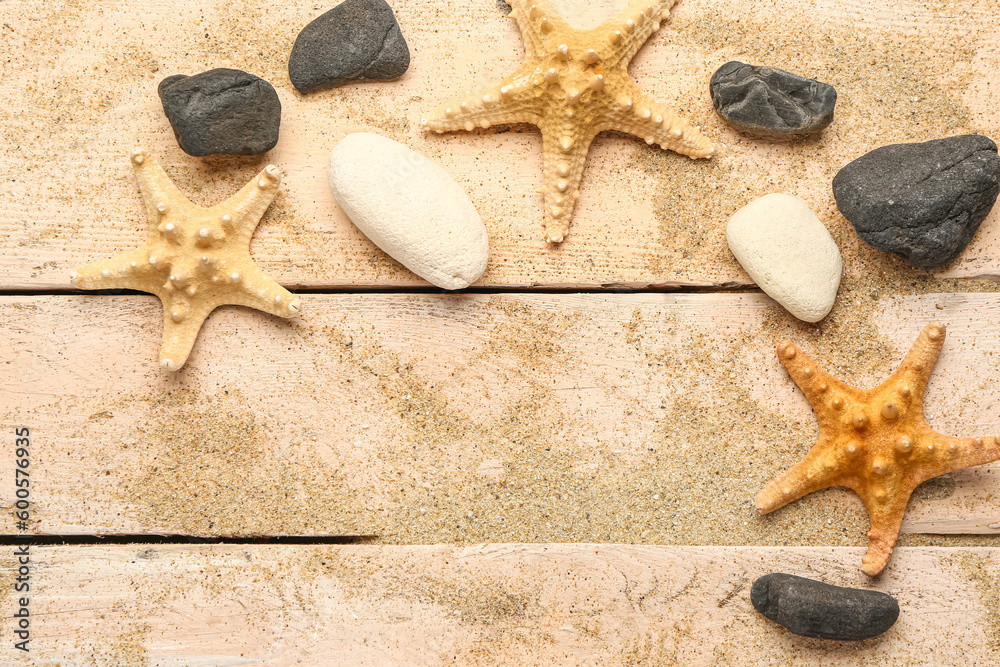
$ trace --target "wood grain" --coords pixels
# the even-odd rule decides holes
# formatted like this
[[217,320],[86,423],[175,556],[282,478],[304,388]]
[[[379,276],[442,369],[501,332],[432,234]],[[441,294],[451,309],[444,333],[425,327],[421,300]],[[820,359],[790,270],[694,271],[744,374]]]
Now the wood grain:
[[[508,544],[504,545],[387,547],[189,546],[36,547],[31,551],[36,573],[31,606],[34,626],[30,664],[97,665],[217,666],[246,664],[299,665],[467,664],[472,665],[802,665],[923,665],[933,655],[933,664],[985,667],[1000,658],[998,631],[1000,556],[996,548],[900,548],[894,572],[873,581],[855,569],[862,550],[819,548],[696,548],[589,545]],[[877,589],[895,596],[901,606],[899,620],[885,635],[856,644],[799,638],[756,613],[748,600],[754,579],[772,571],[787,571],[837,584]],[[28,664],[7,640],[0,647],[3,665]],[[2,601],[4,616],[14,613],[10,596]],[[12,560],[6,550],[0,560],[6,573]]]
[[[716,160],[694,162],[622,136],[600,136],[593,146],[570,238],[557,249],[542,242],[540,196],[534,192],[541,179],[540,134],[527,126],[427,137],[417,128],[420,116],[439,102],[515,70],[523,50],[516,26],[497,1],[393,0],[413,56],[411,68],[400,81],[352,86],[304,97],[295,92],[287,78],[286,59],[296,33],[320,11],[314,4],[218,0],[191,2],[85,0],[64,4],[35,0],[9,0],[0,5],[2,123],[0,200],[0,289],[66,289],[72,268],[138,246],[147,230],[126,155],[137,144],[151,149],[185,193],[202,205],[223,200],[270,160],[286,172],[282,194],[263,221],[252,246],[257,262],[287,287],[407,286],[422,283],[363,238],[335,205],[326,184],[325,165],[330,150],[348,131],[379,131],[437,160],[468,190],[491,235],[491,260],[482,286],[713,286],[750,283],[724,243],[724,225],[730,214],[756,197],[776,190],[807,199],[842,247],[847,272],[922,274],[862,244],[834,206],[829,180],[846,162],[879,145],[972,132],[1000,135],[995,103],[1000,86],[1000,30],[996,26],[997,0],[958,0],[948,3],[806,0],[684,0],[632,64],[631,75],[652,95],[698,125],[721,144]],[[280,143],[261,158],[191,158],[180,151],[159,105],[155,86],[166,76],[215,68],[232,66],[263,76],[276,87],[284,109]],[[776,146],[743,138],[727,128],[712,110],[706,83],[716,68],[730,59],[777,65],[830,82],[840,91],[836,122],[818,140]],[[1000,213],[994,211],[963,256],[939,274],[953,277],[1000,276]],[[553,0],[558,10],[579,26],[595,25],[625,5],[625,0]]]
[[[933,318],[948,324],[948,336],[925,399],[931,425],[945,434],[980,435],[1000,432],[1000,295],[907,293],[927,275],[865,246],[835,207],[829,181],[846,162],[880,145],[974,132],[1000,137],[1000,0],[683,0],[629,69],[639,85],[719,141],[720,153],[712,162],[693,162],[620,135],[599,136],[592,149],[571,234],[558,249],[541,241],[541,136],[528,126],[426,137],[417,128],[421,114],[441,101],[514,70],[524,51],[516,27],[495,0],[391,0],[414,58],[402,79],[300,96],[287,80],[286,60],[296,33],[326,7],[310,3],[5,0],[0,12],[0,433],[31,427],[32,534],[378,535],[379,546],[161,545],[32,548],[31,659],[0,641],[0,664],[116,665],[569,664],[994,665],[1000,658],[1000,551],[1000,463],[952,473],[917,489],[889,569],[873,581],[859,571],[868,519],[859,500],[843,488],[820,491],[762,519],[751,510],[754,493],[814,444],[816,419],[773,355],[778,341],[791,338],[842,379],[869,387],[887,377],[921,328]],[[488,288],[719,287],[751,283],[725,246],[724,223],[736,209],[767,192],[787,192],[809,201],[843,251],[848,291],[821,325],[805,325],[760,294],[304,294],[304,317],[289,322],[240,308],[222,308],[210,317],[183,373],[163,375],[155,363],[162,323],[159,302],[146,296],[10,296],[10,290],[64,290],[73,267],[138,246],[147,230],[126,155],[136,144],[151,148],[182,190],[200,205],[221,201],[270,161],[285,172],[282,193],[259,227],[251,249],[258,263],[290,289],[403,288],[422,283],[366,240],[335,205],[326,186],[325,160],[338,139],[357,129],[383,133],[437,160],[466,188],[490,230],[492,259],[480,285]],[[261,158],[192,158],[179,151],[155,94],[162,77],[236,67],[269,79],[283,104],[281,141]],[[785,146],[747,140],[728,129],[712,111],[706,80],[719,65],[731,59],[778,66],[834,84],[839,93],[836,121],[818,140]],[[842,585],[878,588],[897,597],[903,609],[898,624],[881,638],[849,646],[794,637],[756,614],[747,600],[752,580],[769,571],[788,571]],[[994,210],[964,254],[936,277],[1000,279],[1000,211]],[[581,27],[598,25],[626,0],[551,0],[562,14]],[[14,546],[0,550],[0,616],[14,613]],[[0,532],[15,535],[13,485],[0,483]],[[13,479],[12,460],[0,458],[0,478]]]
[[[776,343],[790,337],[845,381],[872,387],[889,375],[927,321],[946,322],[948,335],[925,399],[931,426],[948,435],[975,436],[1000,432],[999,390],[993,380],[1000,355],[1000,296],[989,294],[933,294],[872,301],[868,320],[825,323],[826,330],[797,322],[764,296],[754,294],[372,295],[305,295],[302,319],[287,321],[238,308],[220,308],[209,318],[187,367],[175,375],[161,372],[155,362],[162,316],[153,296],[0,297],[2,429],[28,424],[34,432],[35,533],[174,533],[203,535],[376,534],[394,542],[603,541],[678,544],[856,545],[862,542],[868,523],[859,499],[842,488],[816,493],[762,519],[752,510],[751,499],[763,485],[809,450],[817,434],[815,416],[774,357]],[[966,521],[972,534],[999,520],[997,464],[938,478],[917,491],[909,512],[913,531],[930,521]],[[13,488],[0,488],[4,505],[13,504]],[[12,530],[13,515],[2,513],[4,530]]]

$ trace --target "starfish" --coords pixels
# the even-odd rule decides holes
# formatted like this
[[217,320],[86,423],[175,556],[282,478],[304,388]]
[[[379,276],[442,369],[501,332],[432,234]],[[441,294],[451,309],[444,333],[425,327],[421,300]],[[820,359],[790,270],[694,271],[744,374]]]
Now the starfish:
[[715,146],[694,127],[645,95],[630,78],[626,69],[638,50],[667,17],[676,0],[632,0],[622,12],[595,29],[585,31],[572,28],[556,13],[548,0],[508,0],[522,33],[526,54],[519,69],[499,83],[444,104],[420,121],[424,127],[438,133],[501,124],[526,123],[538,126],[543,137],[544,223],[548,242],[560,243],[568,232],[589,148],[597,134],[605,130],[618,130],[693,158],[706,158],[713,154]]
[[246,306],[284,317],[298,315],[302,301],[265,274],[253,261],[249,253],[250,240],[261,218],[276,195],[281,176],[277,166],[268,165],[256,178],[225,202],[207,208],[196,205],[181,194],[155,159],[145,152],[136,149],[130,156],[151,227],[146,244],[132,251],[78,268],[71,277],[72,285],[86,289],[132,289],[155,294],[164,306],[164,331],[159,364],[166,371],[177,371],[184,365],[205,320],[216,307],[229,304]]
[[1000,459],[1000,441],[996,438],[954,438],[937,433],[924,421],[922,408],[924,391],[944,343],[945,326],[933,321],[922,332],[894,374],[875,389],[860,389],[844,384],[824,370],[795,345],[785,341],[777,347],[778,358],[812,405],[821,429],[818,440],[806,457],[764,488],[755,499],[756,509],[765,514],[816,490],[834,486],[849,487],[863,500],[870,518],[869,550],[862,560],[862,570],[872,577],[880,573],[888,563],[910,496],[919,484],[935,476]]

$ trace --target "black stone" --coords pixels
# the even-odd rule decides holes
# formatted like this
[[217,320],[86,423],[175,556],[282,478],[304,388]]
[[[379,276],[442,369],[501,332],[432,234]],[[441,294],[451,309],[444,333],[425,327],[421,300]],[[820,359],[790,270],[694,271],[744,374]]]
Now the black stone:
[[882,592],[839,587],[805,578],[781,573],[772,573],[758,578],[753,584],[750,595],[752,604],[758,612],[797,635],[814,638],[855,641],[873,638],[887,631],[898,620],[899,606],[894,598]]
[[353,82],[396,79],[404,74],[409,65],[410,53],[392,9],[384,0],[346,0],[306,25],[296,39],[288,63],[289,77],[298,91],[304,94]]
[[732,60],[720,67],[712,76],[710,82],[710,94],[717,113],[738,131],[754,137],[776,141],[785,141],[817,133],[832,123],[837,94],[833,86],[778,69],[751,65]]
[[163,108],[181,148],[192,156],[204,156],[214,154],[245,155],[259,155],[273,148],[278,140],[281,111],[281,105],[274,87],[265,80],[241,70],[218,68],[192,76],[178,75],[165,78],[157,87]]
[[956,258],[971,240],[994,204],[1000,191],[1000,160],[995,142],[981,135],[963,135],[920,143],[887,145],[867,153],[842,168],[833,180],[833,193],[839,209],[855,228],[860,238],[877,249],[898,255],[916,267],[928,269],[941,266]]

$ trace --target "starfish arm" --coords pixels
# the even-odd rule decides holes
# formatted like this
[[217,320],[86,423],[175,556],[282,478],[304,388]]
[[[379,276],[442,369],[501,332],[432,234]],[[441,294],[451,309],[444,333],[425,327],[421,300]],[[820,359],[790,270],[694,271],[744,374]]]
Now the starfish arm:
[[593,31],[607,44],[601,51],[611,54],[607,62],[609,67],[620,64],[626,67],[638,51],[668,17],[677,0],[631,0],[627,7]]
[[939,322],[933,322],[925,327],[914,343],[893,375],[882,384],[880,388],[905,383],[911,408],[922,412],[922,401],[924,392],[929,379],[943,346],[945,335],[945,326]]
[[915,486],[937,476],[959,470],[1000,460],[1000,437],[960,438],[945,436],[932,431],[928,427],[926,434],[917,437],[910,465],[909,474]]
[[1000,436],[991,436],[983,438],[956,438],[941,436],[943,443],[941,450],[948,457],[948,461],[945,472],[949,472],[1000,460]]
[[[301,300],[270,278],[249,259],[229,265],[230,273],[224,286],[216,282],[217,287],[208,289],[210,293],[195,300],[195,293],[172,289],[160,299],[164,302],[164,336],[160,359],[161,368],[168,371],[178,371],[185,363],[204,322],[217,306],[227,304],[245,306],[283,317],[292,317],[300,312]],[[229,276],[236,276],[235,281]]]
[[248,243],[265,212],[276,196],[281,180],[281,171],[274,165],[269,165],[234,195],[225,201],[210,208],[210,213],[218,216],[224,233],[232,233]]
[[577,199],[589,148],[596,134],[585,127],[577,126],[568,123],[557,132],[543,131],[543,183],[542,187],[544,215],[544,224],[547,240],[551,243],[558,243],[563,241],[569,229],[573,212]]
[[530,72],[520,70],[495,86],[489,86],[454,99],[436,108],[420,121],[423,127],[438,133],[462,130],[471,131],[477,127],[486,128],[496,124],[530,123],[538,126],[541,121],[540,97],[535,94],[538,87],[545,84],[534,81]]
[[835,406],[838,399],[842,407],[846,402],[845,397],[856,392],[822,368],[799,347],[791,342],[785,341],[777,346],[777,356],[793,381],[803,393],[813,408],[822,432],[834,428],[837,421],[836,407],[831,411],[828,401]]
[[548,0],[509,0],[512,9],[511,16],[515,19],[519,26],[526,51],[526,60],[545,52],[545,36],[555,30],[563,31],[571,28],[556,11]]
[[252,261],[241,264],[241,276],[239,287],[227,296],[227,303],[249,307],[274,315],[287,318],[297,316],[301,309],[301,299],[287,290],[271,278]]
[[715,146],[700,130],[675,114],[663,105],[656,102],[643,93],[634,83],[628,81],[623,94],[609,113],[605,128],[624,132],[642,138],[649,144],[658,144],[664,148],[692,158],[708,158],[714,154]]
[[202,302],[190,307],[183,301],[175,301],[169,298],[162,298],[164,311],[163,339],[160,354],[160,365],[163,370],[174,372],[179,371],[185,364],[203,325],[208,316],[215,307],[215,304]]
[[156,220],[167,214],[171,202],[184,208],[197,207],[183,195],[173,183],[155,158],[147,152],[137,148],[131,154],[130,158],[146,211],[147,219],[150,224],[150,235],[155,232],[157,225]]
[[148,292],[149,258],[148,251],[144,248],[139,248],[105,260],[95,262],[76,268],[71,276],[71,282],[74,286],[85,289],[131,289]]
[[762,514],[766,514],[815,491],[829,487],[842,485],[841,479],[840,460],[845,454],[833,450],[825,440],[821,439],[804,458],[775,479],[757,494],[754,503],[757,510]]
[[869,546],[868,552],[863,556],[861,569],[870,576],[875,576],[882,572],[886,566],[896,543],[907,505],[915,486],[908,486],[908,488],[900,489],[886,501],[880,502],[871,498],[869,494],[859,491],[870,518],[870,529],[868,534]]

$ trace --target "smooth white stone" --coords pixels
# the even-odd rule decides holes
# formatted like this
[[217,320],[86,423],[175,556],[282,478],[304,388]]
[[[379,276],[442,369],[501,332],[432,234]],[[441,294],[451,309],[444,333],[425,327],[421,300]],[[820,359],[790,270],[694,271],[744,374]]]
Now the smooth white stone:
[[485,226],[467,194],[444,169],[427,158],[392,140],[372,133],[353,133],[344,138],[331,152],[328,167],[329,185],[337,202],[357,227],[381,249],[422,278],[444,289],[462,289],[477,280],[486,269],[488,257],[488,238]]
[[758,198],[735,213],[727,224],[727,240],[732,253],[761,289],[799,319],[814,323],[824,318],[832,309],[841,280],[842,262],[840,251],[827,229],[803,200],[789,195],[775,193]]

